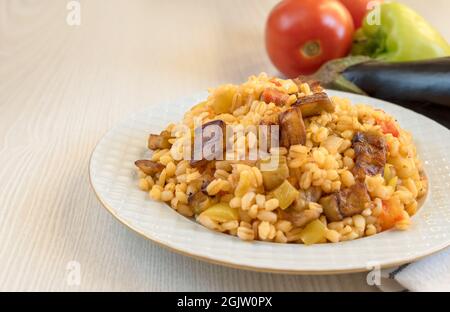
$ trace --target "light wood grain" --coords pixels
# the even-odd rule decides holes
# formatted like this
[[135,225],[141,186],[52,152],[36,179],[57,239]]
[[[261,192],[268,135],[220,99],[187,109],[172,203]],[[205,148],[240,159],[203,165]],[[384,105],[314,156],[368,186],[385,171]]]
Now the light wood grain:
[[[128,114],[151,105],[157,109],[160,101],[173,99],[225,82],[240,82],[249,75],[263,71],[276,74],[265,53],[263,38],[264,19],[276,1],[263,0],[129,1],[97,0],[81,1],[81,26],[71,27],[66,24],[66,1],[0,0],[0,290],[91,290],[132,291],[229,291],[260,290],[267,291],[346,290],[350,291],[375,290],[365,283],[365,274],[314,277],[308,276],[287,276],[240,271],[200,262],[165,250],[129,231],[103,209],[90,188],[88,180],[88,161],[95,144],[108,129]],[[408,0],[412,5],[419,9],[450,38],[448,14],[450,2],[441,0],[426,1]],[[67,284],[67,263],[73,259],[81,264],[81,285],[72,287]],[[435,10],[429,3],[437,4],[440,10]]]

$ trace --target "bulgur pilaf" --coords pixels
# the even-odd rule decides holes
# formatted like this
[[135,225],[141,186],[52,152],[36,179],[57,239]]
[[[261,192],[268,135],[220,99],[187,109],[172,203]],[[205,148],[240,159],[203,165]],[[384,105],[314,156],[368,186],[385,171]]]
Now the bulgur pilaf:
[[[401,128],[393,117],[380,110],[364,105],[353,105],[346,99],[335,97],[330,99],[317,82],[274,78],[263,73],[240,85],[225,85],[209,90],[210,96],[186,113],[180,124],[171,124],[158,135],[150,135],[148,145],[153,152],[151,159],[137,161],[140,190],[147,191],[152,199],[165,202],[182,215],[190,217],[209,229],[233,235],[247,241],[258,240],[280,243],[299,243],[310,244],[345,241],[373,235],[391,228],[406,230],[411,225],[410,217],[416,213],[419,199],[427,193],[427,183],[410,134]],[[275,126],[276,132],[270,132],[270,136],[279,138],[265,146],[266,154],[258,154],[257,158],[248,157],[252,147],[262,145],[256,132],[244,131],[242,136],[225,137],[223,141],[232,140],[235,145],[243,148],[232,150],[231,157],[228,148],[220,151],[212,149],[215,157],[211,159],[200,153],[200,159],[192,160],[179,155],[194,155],[196,148],[191,149],[198,129],[203,129],[210,124],[224,130],[228,126],[240,127]],[[276,167],[267,169],[264,165],[275,159]],[[199,139],[206,143],[205,135]]]

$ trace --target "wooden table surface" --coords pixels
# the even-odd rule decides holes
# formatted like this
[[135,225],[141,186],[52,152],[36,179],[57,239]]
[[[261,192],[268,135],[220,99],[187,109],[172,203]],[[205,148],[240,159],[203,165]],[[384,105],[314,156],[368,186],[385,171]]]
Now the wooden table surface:
[[[194,0],[190,1],[136,0],[129,1],[97,0],[81,1],[81,26],[70,26],[67,22],[67,0],[0,0],[0,290],[147,291],[324,291],[328,290],[369,291],[376,289],[367,285],[365,274],[322,276],[291,276],[240,271],[202,262],[170,252],[133,233],[113,218],[98,202],[88,182],[88,161],[95,144],[107,130],[129,114],[151,105],[158,109],[158,103],[193,93],[221,83],[242,81],[249,75],[263,71],[276,74],[266,55],[263,40],[264,20],[276,0]],[[406,2],[416,8],[450,39],[450,0],[410,0]],[[80,273],[80,283],[73,282],[74,265]]]

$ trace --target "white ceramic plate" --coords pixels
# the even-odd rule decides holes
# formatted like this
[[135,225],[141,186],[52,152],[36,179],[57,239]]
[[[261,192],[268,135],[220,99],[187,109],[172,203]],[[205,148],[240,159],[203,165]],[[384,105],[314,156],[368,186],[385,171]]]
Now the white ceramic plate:
[[412,132],[421,158],[424,162],[430,188],[426,201],[416,216],[413,217],[413,224],[410,230],[404,232],[396,231],[388,231],[374,236],[336,244],[324,244],[309,246],[294,244],[280,244],[260,242],[245,242],[235,237],[208,230],[199,224],[178,214],[168,206],[151,200],[147,194],[138,189],[134,161],[148,155],[146,144],[149,133],[159,132],[170,122],[178,122],[188,108],[206,97],[205,93],[151,109],[136,114],[109,131],[98,144],[92,155],[90,166],[90,177],[93,188],[99,199],[109,212],[128,227],[153,241],[185,255],[228,266],[263,271],[303,274],[317,274],[365,271],[376,265],[387,267],[409,262],[436,252],[450,245],[450,131],[430,119],[399,106],[371,98],[338,92],[329,91],[329,94],[350,98],[353,104],[364,103],[382,109],[396,117],[403,128]]

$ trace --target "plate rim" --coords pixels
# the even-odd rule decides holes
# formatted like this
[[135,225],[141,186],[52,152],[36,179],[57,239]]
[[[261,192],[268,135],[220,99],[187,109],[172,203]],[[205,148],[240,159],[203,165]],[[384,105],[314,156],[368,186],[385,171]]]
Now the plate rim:
[[[118,215],[110,205],[103,199],[94,185],[92,176],[93,172],[92,167],[93,158],[98,146],[104,141],[109,133],[134,116],[148,109],[148,106],[139,111],[128,115],[106,131],[97,142],[94,147],[89,158],[88,169],[89,183],[96,197],[102,206],[116,219],[123,225],[133,232],[158,245],[159,246],[178,254],[209,263],[235,269],[246,270],[248,271],[292,275],[321,275],[344,274],[368,272],[372,270],[366,266],[351,268],[353,269],[335,269],[331,270],[311,269],[302,270],[281,269],[241,264],[235,263],[228,261],[216,259],[205,255],[201,255],[178,248],[170,244],[170,242],[163,242],[156,237],[145,233],[134,227],[124,218]],[[390,268],[402,265],[419,260],[437,253],[450,246],[450,240],[447,242],[430,249],[424,255],[407,258],[401,260],[384,263],[380,265],[380,269]],[[391,102],[363,95],[359,95],[341,91],[333,90],[326,90],[332,92],[331,96],[357,96],[375,100],[404,109],[419,115],[434,123],[444,130],[449,131],[446,127],[426,116],[416,112],[410,109]],[[195,97],[201,94],[207,94],[203,91],[201,92],[195,92],[190,96],[175,99],[179,101]],[[429,196],[430,189],[426,196]]]

